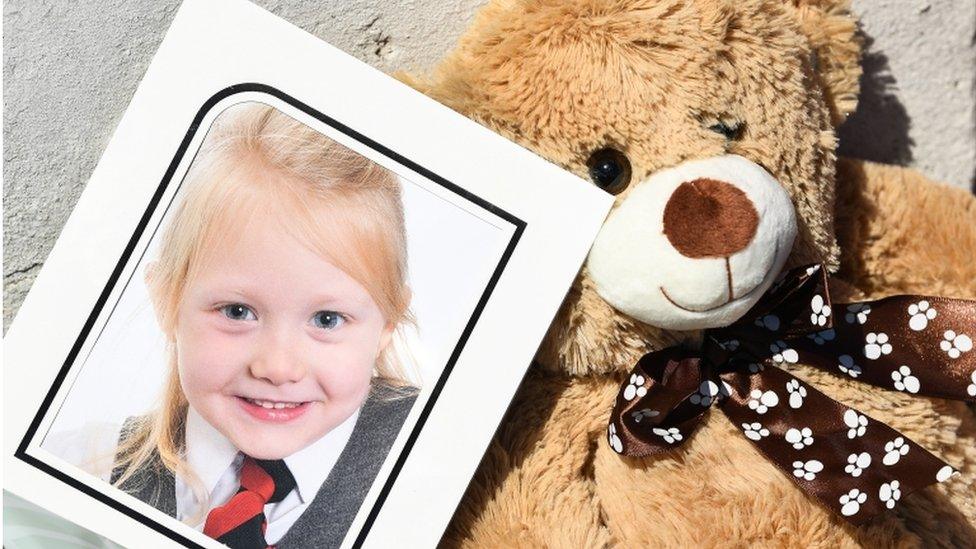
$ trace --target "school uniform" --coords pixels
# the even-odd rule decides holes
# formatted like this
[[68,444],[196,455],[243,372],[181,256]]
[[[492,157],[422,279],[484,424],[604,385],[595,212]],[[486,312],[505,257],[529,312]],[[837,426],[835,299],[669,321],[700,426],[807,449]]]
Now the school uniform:
[[[339,546],[373,482],[417,396],[416,389],[397,389],[379,381],[374,381],[369,395],[359,411],[319,440],[284,460],[295,480],[295,487],[281,501],[263,506],[267,526],[265,540],[279,549]],[[186,460],[201,479],[211,496],[210,508],[219,507],[234,495],[240,484],[241,462],[245,459],[228,440],[194,412],[191,408],[188,412],[186,431]],[[164,467],[156,453],[118,487],[122,490],[179,520],[184,520],[198,510],[198,503],[189,487]],[[132,432],[136,418],[129,418],[121,428],[117,443],[121,445]],[[122,470],[112,470],[108,480],[113,483],[120,478]]]

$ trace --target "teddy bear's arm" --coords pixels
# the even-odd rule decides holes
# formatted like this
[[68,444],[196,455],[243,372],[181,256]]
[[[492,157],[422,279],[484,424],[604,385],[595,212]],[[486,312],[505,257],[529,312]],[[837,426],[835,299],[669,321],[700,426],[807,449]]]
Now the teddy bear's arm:
[[605,547],[612,545],[610,535],[602,520],[600,504],[594,498],[592,457],[597,444],[603,440],[616,383],[608,378],[573,378],[530,371],[491,443],[441,542],[440,547]]
[[836,218],[838,240],[842,251],[841,276],[871,297],[903,293],[976,298],[976,197],[967,191],[931,181],[912,169],[841,158],[838,163]]

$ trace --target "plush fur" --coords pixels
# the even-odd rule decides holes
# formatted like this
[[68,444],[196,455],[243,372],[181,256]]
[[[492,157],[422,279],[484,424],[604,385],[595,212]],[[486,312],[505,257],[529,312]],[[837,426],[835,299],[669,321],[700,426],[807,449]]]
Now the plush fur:
[[[796,211],[798,234],[786,267],[820,260],[847,280],[832,293],[839,299],[909,292],[976,298],[976,198],[929,181],[909,170],[835,158],[835,127],[856,107],[859,53],[854,24],[844,0],[495,0],[483,8],[459,44],[430,77],[398,76],[421,91],[584,178],[589,154],[608,145],[627,154],[633,169],[632,186],[618,195],[617,205],[654,172],[689,160],[733,153],[762,165],[785,187]],[[955,480],[904,498],[896,510],[859,529],[852,527],[800,491],[788,477],[769,463],[720,411],[713,410],[689,442],[668,455],[638,459],[618,457],[608,446],[605,435],[608,415],[623,376],[643,353],[680,343],[694,346],[701,332],[663,330],[631,319],[599,297],[585,267],[570,291],[446,533],[443,546],[540,547],[786,545],[820,547],[976,546],[976,418],[965,404],[912,396],[876,388],[800,365],[790,370],[827,394],[894,426],[962,471]],[[741,126],[736,140],[708,128],[718,123]]]

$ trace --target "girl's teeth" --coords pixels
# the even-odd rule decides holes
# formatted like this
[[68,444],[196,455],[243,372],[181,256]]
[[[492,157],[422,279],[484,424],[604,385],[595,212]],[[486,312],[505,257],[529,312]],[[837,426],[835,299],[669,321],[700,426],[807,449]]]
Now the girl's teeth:
[[264,401],[253,399],[246,399],[250,402],[263,408],[268,409],[277,409],[292,408],[296,407],[300,405],[300,403],[288,403],[282,402]]

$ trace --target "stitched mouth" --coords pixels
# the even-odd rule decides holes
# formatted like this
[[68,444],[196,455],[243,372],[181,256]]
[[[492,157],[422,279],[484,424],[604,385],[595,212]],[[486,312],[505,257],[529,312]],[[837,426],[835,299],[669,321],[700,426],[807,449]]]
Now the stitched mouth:
[[[729,291],[727,300],[720,304],[712,307],[704,308],[697,308],[680,304],[669,295],[663,286],[658,287],[660,291],[667,301],[677,308],[687,312],[696,313],[706,313],[726,306],[732,303],[748,299],[753,296],[771,274],[772,266],[771,264],[766,273],[757,285],[744,294],[735,299],[732,287],[732,276],[729,262],[729,258],[725,258],[725,262]],[[778,242],[774,242],[774,251],[772,255],[774,265],[778,249]]]

